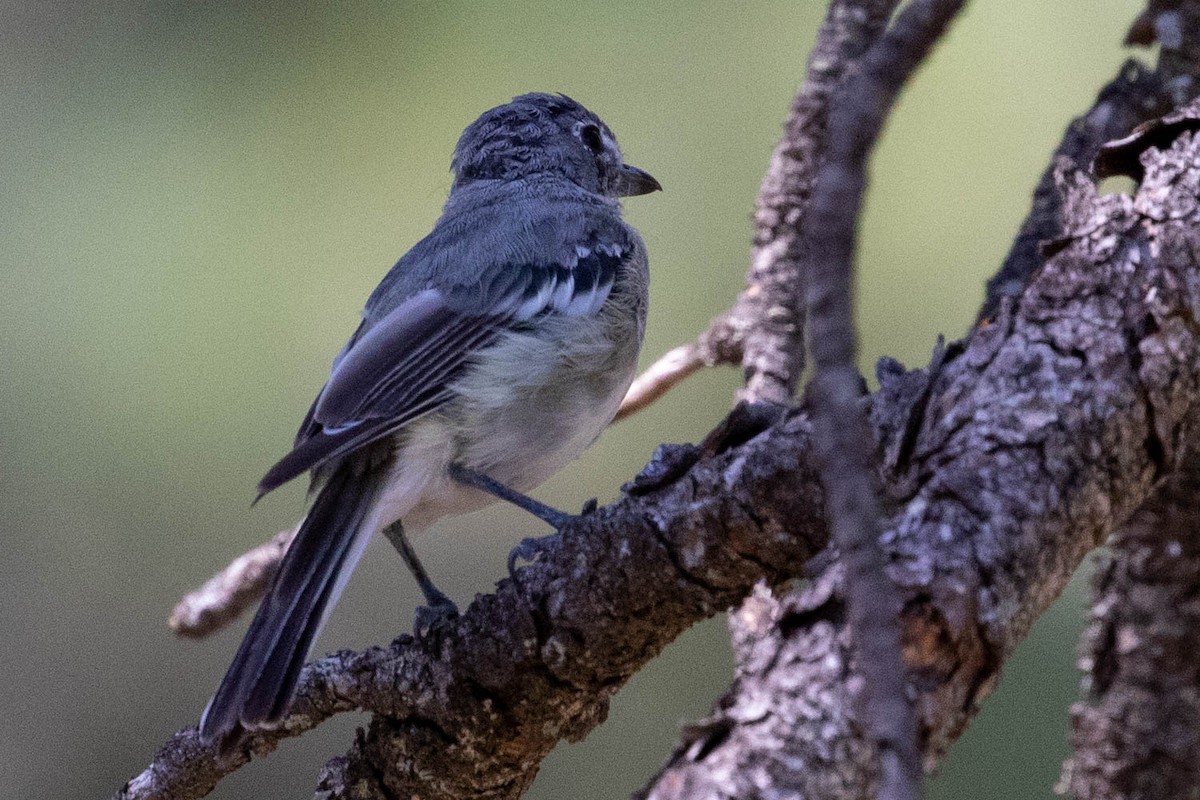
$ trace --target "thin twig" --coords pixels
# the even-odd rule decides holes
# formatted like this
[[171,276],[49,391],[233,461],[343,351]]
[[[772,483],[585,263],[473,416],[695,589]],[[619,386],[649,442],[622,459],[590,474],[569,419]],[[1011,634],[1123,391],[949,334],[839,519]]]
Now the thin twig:
[[703,367],[741,364],[746,380],[738,399],[786,404],[791,400],[804,367],[804,310],[799,231],[825,145],[829,101],[847,72],[885,26],[899,0],[834,0],[810,53],[805,81],[791,103],[783,134],[773,152],[757,196],[751,254],[745,287],[730,310],[718,316],[694,342],[672,350],[640,375],[618,412],[618,421],[642,409]]
[[622,402],[614,421],[619,421],[647,407],[688,377],[711,363],[705,359],[700,343],[694,342],[677,347],[665,354],[634,380]]
[[635,379],[620,406],[614,421],[618,422],[646,408],[693,374],[707,367],[726,366],[740,363],[742,348],[740,332],[729,341],[730,348],[720,355],[709,358],[704,357],[705,343],[716,330],[734,332],[725,326],[727,313],[713,320],[709,328],[692,342],[678,346],[669,351],[654,362]]
[[815,374],[810,387],[819,460],[831,519],[831,536],[847,572],[846,587],[849,618],[860,672],[864,679],[864,707],[867,727],[881,748],[881,799],[912,800],[920,795],[920,751],[900,648],[899,593],[891,581],[878,540],[882,513],[874,459],[876,441],[861,404],[862,380],[856,365],[858,338],[853,314],[854,252],[868,158],[898,93],[962,7],[965,0],[916,0],[904,9],[891,28],[862,58],[861,72],[848,81],[830,115],[826,160],[818,172],[804,229],[809,306]]

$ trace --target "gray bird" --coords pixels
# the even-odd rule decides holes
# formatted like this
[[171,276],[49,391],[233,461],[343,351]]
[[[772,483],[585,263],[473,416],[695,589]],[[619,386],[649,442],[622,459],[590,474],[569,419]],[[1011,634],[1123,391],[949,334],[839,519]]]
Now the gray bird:
[[[274,726],[285,716],[311,646],[373,533],[382,529],[410,566],[431,608],[453,609],[453,604],[430,580],[405,538],[405,529],[420,530],[442,517],[476,510],[499,498],[517,503],[558,528],[571,517],[524,496],[581,453],[609,425],[634,375],[646,318],[648,273],[645,247],[638,233],[622,220],[618,198],[661,189],[654,177],[625,163],[612,132],[597,116],[564,95],[528,94],[488,111],[464,130],[452,158],[453,183],[442,214],[431,232],[398,261],[367,300],[360,326],[334,361],[330,377],[302,423],[293,448],[259,483],[259,497],[311,470],[315,499],[200,725],[200,737],[225,752],[237,746],[245,731]],[[528,543],[513,556],[530,555]]]

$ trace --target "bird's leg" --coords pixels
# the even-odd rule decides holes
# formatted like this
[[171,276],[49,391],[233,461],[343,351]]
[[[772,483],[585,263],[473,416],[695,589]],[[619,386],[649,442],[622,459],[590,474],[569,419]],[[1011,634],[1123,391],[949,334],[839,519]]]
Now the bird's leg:
[[484,491],[498,498],[509,502],[541,519],[558,531],[574,518],[573,515],[557,510],[507,486],[485,474],[465,467],[454,462],[448,469],[448,474],[456,482]]
[[[510,503],[532,514],[550,525],[558,532],[575,517],[540,502],[508,487],[487,475],[455,463],[448,468],[448,474],[456,482],[481,490]],[[558,536],[557,532],[554,536],[525,538],[510,552],[507,562],[508,571],[515,579],[516,561],[521,560],[529,562],[535,561],[543,548]]]
[[457,605],[435,586],[409,542],[401,522],[397,521],[383,529],[385,536],[401,556],[424,594],[427,606],[433,611],[448,611],[458,614]]

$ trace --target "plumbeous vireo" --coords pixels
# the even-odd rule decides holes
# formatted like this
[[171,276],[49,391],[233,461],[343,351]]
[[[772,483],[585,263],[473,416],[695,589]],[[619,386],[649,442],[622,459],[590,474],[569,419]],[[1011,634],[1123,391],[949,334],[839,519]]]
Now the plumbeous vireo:
[[432,607],[454,606],[429,580],[406,539],[404,529],[422,529],[441,517],[476,510],[499,497],[521,505],[559,528],[569,517],[523,496],[580,454],[612,420],[632,380],[645,326],[648,276],[646,250],[638,233],[622,220],[618,197],[644,194],[662,188],[650,174],[626,164],[609,127],[580,104],[563,95],[528,94],[488,111],[464,130],[452,158],[454,180],[444,210],[431,232],[398,261],[367,300],[359,327],[334,361],[330,376],[302,423],[293,448],[259,483],[259,496],[311,470],[315,498],[200,725],[201,738],[225,751],[237,745],[246,730],[275,726],[286,714],[311,645],[372,535],[381,529],[402,554]]

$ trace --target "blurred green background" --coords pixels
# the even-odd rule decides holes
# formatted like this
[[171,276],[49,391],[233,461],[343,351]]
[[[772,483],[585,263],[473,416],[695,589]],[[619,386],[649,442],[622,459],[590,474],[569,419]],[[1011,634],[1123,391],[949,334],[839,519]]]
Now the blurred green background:
[[[616,131],[630,160],[660,178],[666,192],[628,201],[628,216],[646,237],[654,273],[645,360],[689,338],[729,304],[743,280],[753,198],[823,10],[824,2],[701,3],[409,2],[387,4],[0,2],[0,397],[0,505],[6,537],[0,568],[0,785],[10,797],[104,797],[140,770],[171,731],[195,721],[241,636],[241,625],[202,643],[175,640],[164,623],[174,601],[240,552],[299,518],[302,487],[289,487],[250,512],[253,484],[286,446],[371,288],[398,256],[428,230],[447,194],[449,156],[459,131],[482,111],[523,91],[565,91],[600,113]],[[1087,105],[1125,57],[1118,43],[1140,0],[976,0],[900,104],[875,161],[860,252],[864,370],[883,353],[923,364],[937,335],[963,333],[1026,208],[1029,193],[1068,120]],[[1072,663],[1086,595],[1079,579],[1009,664],[1000,687],[931,784],[930,797],[1048,798],[1066,749],[1067,711],[1079,681]],[[703,715],[730,678],[724,621],[695,627],[615,698],[610,720],[582,744],[560,747],[545,763],[531,798],[614,798],[638,788],[665,758],[681,723]],[[702,375],[612,432],[538,496],[572,509],[594,494],[609,500],[661,442],[698,440],[725,412],[738,376],[731,370]],[[492,586],[513,543],[542,529],[518,511],[498,508],[443,524],[416,544],[433,574],[461,603]],[[418,594],[390,548],[375,542],[317,646],[320,651],[382,643],[409,627]],[[360,718],[348,714],[229,778],[214,797],[307,797],[323,760],[344,750]]]

